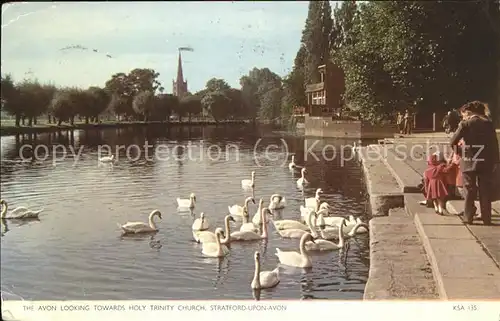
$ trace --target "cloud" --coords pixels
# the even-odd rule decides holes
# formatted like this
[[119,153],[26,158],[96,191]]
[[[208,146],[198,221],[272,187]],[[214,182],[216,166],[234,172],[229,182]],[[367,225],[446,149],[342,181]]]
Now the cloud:
[[[271,70],[284,69],[284,63],[291,64],[298,48],[301,31],[307,12],[307,2],[103,2],[89,3],[70,2],[57,4],[41,3],[17,3],[2,7],[2,73],[11,72],[16,80],[30,69],[42,80],[51,80],[58,84],[78,85],[103,84],[113,73],[138,67],[153,68],[161,73],[161,77],[167,89],[177,69],[177,47],[192,46],[195,52],[182,54],[189,63],[184,66],[186,75],[190,80],[190,86],[199,87],[204,85],[209,75],[216,74],[232,83],[236,83],[240,73],[246,73],[257,63],[267,65]],[[58,50],[69,45],[80,45],[97,50],[101,53]],[[106,59],[105,53],[111,54],[113,59]]]

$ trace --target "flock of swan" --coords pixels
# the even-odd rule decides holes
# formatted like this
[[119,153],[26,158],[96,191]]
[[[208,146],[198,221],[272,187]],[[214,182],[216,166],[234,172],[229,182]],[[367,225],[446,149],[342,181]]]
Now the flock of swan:
[[[236,204],[228,207],[229,214],[224,217],[224,227],[217,227],[210,232],[211,224],[208,217],[202,211],[199,218],[195,219],[192,225],[192,234],[194,241],[202,245],[201,253],[205,256],[218,258],[226,256],[230,253],[229,245],[234,242],[247,242],[268,239],[268,223],[272,224],[279,235],[283,238],[300,239],[298,251],[284,251],[278,248],[275,254],[281,264],[294,267],[309,268],[314,266],[309,253],[316,251],[334,251],[344,248],[345,240],[354,236],[368,231],[368,225],[355,217],[332,216],[332,207],[326,202],[321,202],[322,189],[318,188],[314,197],[305,198],[304,205],[300,205],[301,220],[281,219],[280,210],[286,207],[286,198],[279,194],[272,194],[266,207],[264,199],[260,198],[257,212],[250,219],[249,208],[250,203],[256,204],[254,197],[247,197],[242,205]],[[260,260],[260,254],[257,250],[254,255],[255,267],[254,277],[251,283],[251,288],[255,290],[275,287],[280,282],[279,271],[279,266],[271,271],[261,271]],[[156,216],[162,220],[162,213],[157,209],[149,213],[149,222],[129,222],[118,225],[123,235],[145,233],[155,233],[159,231],[155,221]],[[25,207],[18,207],[7,214],[8,206],[5,201],[1,200],[2,209],[1,214],[1,219],[29,219],[36,218],[44,210],[32,211]],[[178,211],[190,210],[192,213],[196,205],[196,195],[192,192],[187,199],[177,198]],[[241,180],[242,189],[255,189],[255,171],[251,171],[251,179]],[[298,187],[302,188],[309,184],[305,176],[307,172],[306,167],[301,167],[301,176],[296,182]],[[293,155],[289,168],[292,172],[299,168],[295,163],[295,159]],[[240,225],[233,230],[232,224]],[[110,157],[109,162],[114,160]]]
[[[345,240],[354,236],[368,231],[368,225],[358,218],[338,216],[331,216],[332,208],[327,202],[321,202],[322,189],[318,188],[314,197],[306,198],[304,204],[300,206],[301,220],[283,219],[279,217],[280,210],[286,208],[286,198],[279,194],[272,194],[267,205],[262,197],[258,204],[258,208],[254,215],[250,218],[249,206],[256,203],[253,196],[246,198],[242,205],[236,204],[228,207],[228,214],[224,217],[224,227],[217,227],[211,232],[212,224],[205,213],[201,212],[199,218],[195,219],[192,225],[192,234],[194,241],[202,245],[201,253],[205,256],[219,258],[230,254],[230,244],[234,242],[249,242],[269,238],[268,223],[272,224],[279,235],[284,238],[300,239],[298,251],[284,251],[278,248],[275,254],[281,264],[294,267],[309,268],[314,266],[309,253],[316,251],[334,251],[344,248]],[[279,266],[270,271],[261,271],[260,260],[260,254],[257,250],[254,255],[255,267],[255,273],[250,287],[255,290],[276,287],[280,281],[279,272]],[[129,222],[123,225],[118,224],[124,234],[134,233],[157,232],[158,229],[154,220],[156,216],[161,220],[161,214],[157,209],[149,214],[149,222]],[[180,198],[176,199],[179,211],[190,210],[192,213],[196,205],[196,195],[192,192],[189,197],[184,199]],[[251,171],[251,179],[243,179],[241,183],[242,189],[255,191],[255,171]],[[300,189],[309,184],[305,176],[307,170],[303,167],[301,171],[301,176],[297,181],[297,185]],[[293,171],[298,168],[293,157],[289,167]],[[238,225],[233,230],[233,225]]]

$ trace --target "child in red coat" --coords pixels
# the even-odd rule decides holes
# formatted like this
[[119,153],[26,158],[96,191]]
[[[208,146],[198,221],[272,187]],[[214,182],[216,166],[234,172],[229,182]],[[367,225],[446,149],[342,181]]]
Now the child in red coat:
[[454,168],[454,164],[447,164],[443,154],[439,152],[437,152],[428,157],[428,167],[424,173],[424,179],[425,195],[427,200],[433,203],[436,213],[443,215],[445,208],[445,203],[448,196],[449,195],[447,185],[447,177],[450,171]]

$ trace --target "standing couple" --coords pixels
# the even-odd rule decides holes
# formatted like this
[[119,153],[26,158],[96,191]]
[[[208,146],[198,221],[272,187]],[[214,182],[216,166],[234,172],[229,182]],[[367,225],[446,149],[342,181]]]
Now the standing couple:
[[478,191],[479,195],[481,218],[486,226],[491,224],[492,208],[491,204],[493,200],[494,186],[493,184],[494,174],[499,162],[499,147],[496,135],[495,127],[490,118],[488,107],[483,103],[478,101],[474,101],[466,104],[459,109],[463,120],[459,124],[458,128],[451,138],[450,143],[455,153],[461,157],[460,164],[460,170],[462,175],[463,185],[463,196],[465,201],[465,205],[463,219],[465,223],[472,224],[476,210],[474,203]]

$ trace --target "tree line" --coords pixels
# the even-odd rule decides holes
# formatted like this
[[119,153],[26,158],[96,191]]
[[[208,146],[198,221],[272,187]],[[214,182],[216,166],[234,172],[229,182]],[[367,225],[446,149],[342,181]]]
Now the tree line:
[[188,93],[180,99],[175,95],[163,93],[164,89],[158,79],[159,73],[152,69],[137,68],[127,73],[116,73],[101,87],[94,86],[84,89],[73,87],[65,87],[59,88],[52,84],[42,84],[35,80],[14,81],[10,75],[2,76],[1,80],[2,110],[14,116],[16,126],[25,125],[32,126],[41,117],[47,117],[48,122],[61,125],[64,121],[72,125],[77,117],[88,123],[99,122],[101,115],[106,114],[129,120],[140,121],[168,121],[173,114],[177,115],[181,120],[187,116],[190,122],[193,116],[202,115],[212,117],[216,122],[231,119],[252,119],[256,120],[279,116],[280,109],[277,93],[281,92],[281,78],[267,68],[261,69],[254,68],[248,75],[241,78],[242,89],[231,88],[225,80],[214,78],[207,81],[205,88],[193,94]]
[[345,78],[345,92],[342,98],[348,107],[359,112],[364,119],[379,122],[392,117],[395,112],[409,109],[415,112],[442,112],[458,107],[471,100],[487,101],[494,112],[498,109],[500,89],[500,4],[496,1],[479,0],[475,1],[394,1],[366,2],[344,1],[332,10],[330,1],[310,1],[308,14],[302,34],[301,44],[296,56],[292,71],[286,78],[288,84],[287,99],[293,105],[303,106],[306,102],[304,91],[305,85],[318,82],[319,78],[317,66],[331,63],[341,68]]

